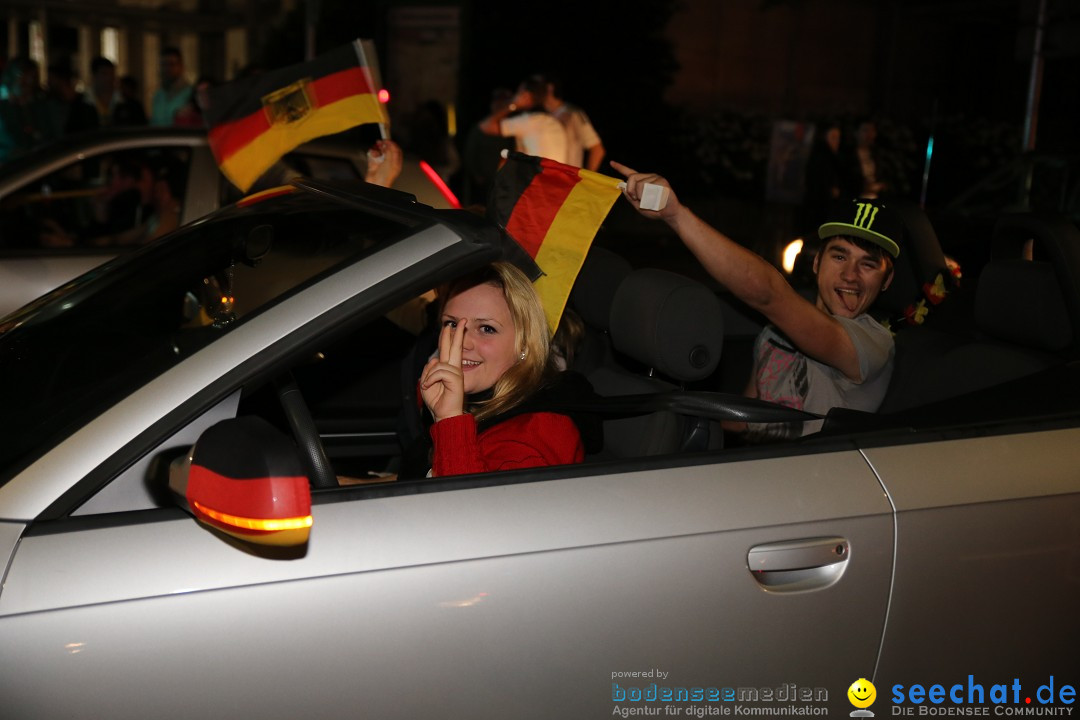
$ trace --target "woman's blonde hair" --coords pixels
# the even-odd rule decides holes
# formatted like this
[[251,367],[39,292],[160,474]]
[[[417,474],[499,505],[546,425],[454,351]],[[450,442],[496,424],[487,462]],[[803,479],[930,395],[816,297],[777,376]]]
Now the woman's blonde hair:
[[528,277],[512,264],[497,262],[454,281],[439,291],[439,318],[449,299],[455,295],[476,286],[487,284],[500,289],[509,309],[514,328],[515,348],[525,356],[514,364],[496,381],[490,398],[473,403],[469,410],[479,421],[502,413],[520,404],[542,387],[554,369],[551,359],[549,331],[541,301]]

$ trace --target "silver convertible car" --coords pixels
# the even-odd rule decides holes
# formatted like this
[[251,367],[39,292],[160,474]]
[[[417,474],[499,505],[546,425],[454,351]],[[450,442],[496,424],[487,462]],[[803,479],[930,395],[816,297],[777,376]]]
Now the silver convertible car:
[[[572,298],[589,331],[578,362],[601,396],[573,409],[602,422],[604,444],[578,465],[418,480],[390,480],[407,428],[416,357],[425,353],[426,290],[514,251],[499,229],[466,212],[433,210],[398,192],[352,183],[305,181],[232,205],[72,281],[0,322],[0,716],[7,718],[602,718],[616,716],[1066,714],[1080,679],[1080,369],[1074,360],[1076,301],[1063,280],[1054,317],[1023,315],[1036,290],[1013,299],[1030,335],[1054,331],[1056,348],[1036,351],[1020,340],[993,339],[974,326],[945,340],[904,341],[899,363],[927,362],[933,345],[936,391],[922,371],[897,375],[912,388],[881,415],[834,411],[813,435],[775,446],[724,446],[719,420],[803,421],[802,413],[715,392],[728,333],[715,295],[693,281],[649,268],[605,272],[603,258],[590,258]],[[1029,261],[1045,288],[1058,277],[1054,259]],[[970,387],[972,376],[1011,364],[1017,369]],[[339,487],[338,475],[369,481]]]

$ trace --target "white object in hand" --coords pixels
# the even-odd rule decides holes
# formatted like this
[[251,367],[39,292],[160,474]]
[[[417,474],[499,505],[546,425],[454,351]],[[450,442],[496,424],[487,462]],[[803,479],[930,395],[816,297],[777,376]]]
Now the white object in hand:
[[661,211],[666,205],[669,197],[670,191],[668,187],[651,183],[645,183],[641,191],[640,208],[644,210]]

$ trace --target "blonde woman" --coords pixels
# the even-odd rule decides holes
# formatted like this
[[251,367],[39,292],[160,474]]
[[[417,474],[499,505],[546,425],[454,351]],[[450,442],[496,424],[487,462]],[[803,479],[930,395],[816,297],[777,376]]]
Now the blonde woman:
[[419,384],[420,395],[433,420],[430,430],[430,467],[432,477],[581,462],[586,454],[581,431],[573,418],[557,411],[560,400],[580,401],[592,392],[582,377],[558,372],[553,360],[545,316],[538,297],[527,277],[510,263],[496,263],[453,283],[441,291],[439,351],[424,367]]

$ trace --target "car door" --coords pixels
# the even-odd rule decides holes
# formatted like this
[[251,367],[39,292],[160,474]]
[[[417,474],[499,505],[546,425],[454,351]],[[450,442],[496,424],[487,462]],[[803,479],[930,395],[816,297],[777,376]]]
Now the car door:
[[961,682],[966,702],[969,676],[984,689],[985,704],[992,704],[988,695],[992,685],[1018,682],[1022,691],[1014,698],[1011,688],[1007,704],[1025,706],[1028,696],[1039,706],[1036,689],[1056,678],[1058,690],[1065,683],[1077,684],[1076,649],[1080,640],[1080,571],[1080,443],[1080,432],[1074,422],[992,428],[952,438],[932,437],[916,446],[908,444],[870,448],[865,453],[886,487],[897,509],[897,557],[895,586],[879,668],[878,693],[899,684],[898,703],[912,704],[908,692],[912,685],[951,687]]
[[[346,716],[360,707],[372,717],[421,717],[437,709],[440,717],[589,717],[643,704],[651,688],[736,690],[744,706],[797,706],[842,709],[848,684],[873,672],[888,592],[891,526],[880,492],[857,456],[842,452],[815,456],[808,475],[806,457],[672,468],[662,471],[559,477],[567,471],[536,472],[529,482],[380,497],[368,491],[335,491],[315,504],[313,535],[302,557],[263,557],[234,546],[168,509],[40,524],[22,537],[0,599],[0,643],[19,654],[1,673],[6,704],[21,718],[75,715],[91,699],[94,712],[111,717],[198,715],[242,714],[287,718],[317,708],[326,716]],[[777,544],[809,539],[845,544],[850,554],[830,584],[828,571],[769,589],[747,569],[747,552],[777,550]]]
[[[213,534],[173,507],[77,514],[34,524],[19,541],[0,598],[0,648],[18,648],[18,662],[5,662],[0,677],[5,704],[20,717],[54,717],[86,710],[112,718],[209,715],[423,717],[594,717],[634,709],[801,707],[822,714],[847,707],[846,687],[873,673],[882,635],[892,570],[893,525],[889,502],[865,458],[845,445],[765,454],[755,451],[558,468],[315,492],[311,541],[298,552],[265,552]],[[232,413],[231,395],[207,415]]]

